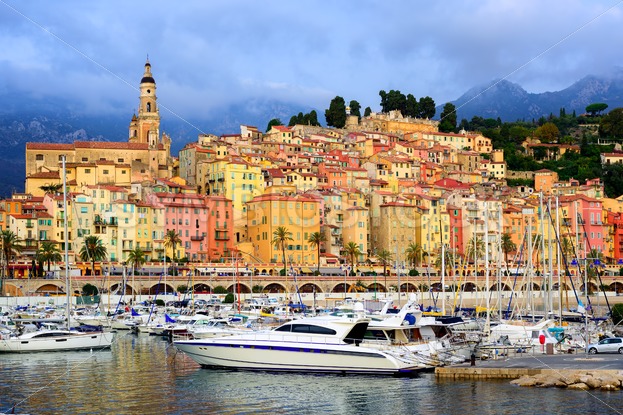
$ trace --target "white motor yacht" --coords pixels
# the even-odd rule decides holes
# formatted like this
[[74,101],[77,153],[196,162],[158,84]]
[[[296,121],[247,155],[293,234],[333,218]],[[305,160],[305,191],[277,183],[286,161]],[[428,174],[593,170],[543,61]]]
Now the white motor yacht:
[[412,373],[430,368],[411,356],[410,352],[401,353],[398,349],[382,350],[360,346],[370,320],[360,316],[346,317],[320,316],[291,321],[269,331],[261,331],[218,338],[174,341],[176,347],[204,367],[218,367],[253,370],[313,372],[351,374],[351,373],[396,375]]

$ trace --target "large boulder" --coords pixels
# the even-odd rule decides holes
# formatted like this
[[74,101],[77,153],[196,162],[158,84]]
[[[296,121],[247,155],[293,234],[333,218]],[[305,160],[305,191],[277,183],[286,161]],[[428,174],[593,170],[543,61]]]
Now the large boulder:
[[575,390],[588,390],[590,389],[589,386],[584,383],[576,383],[571,385],[570,386],[569,384],[568,389]]

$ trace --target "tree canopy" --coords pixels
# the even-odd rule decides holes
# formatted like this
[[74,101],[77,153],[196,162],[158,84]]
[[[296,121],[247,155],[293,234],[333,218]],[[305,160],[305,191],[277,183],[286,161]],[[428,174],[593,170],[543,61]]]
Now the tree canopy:
[[585,107],[585,111],[591,115],[592,116],[598,115],[602,112],[608,108],[608,105],[604,103],[594,103]]
[[266,132],[270,131],[270,129],[274,126],[276,126],[283,125],[283,124],[280,119],[276,118],[272,119],[271,119],[268,124],[266,130]]
[[440,116],[441,118],[439,126],[439,130],[443,132],[451,132],[455,131],[457,122],[457,118],[456,109],[455,105],[451,103],[446,103],[443,108],[442,112]]
[[300,125],[321,126],[317,118],[317,114],[315,110],[311,110],[308,114],[304,114],[300,112],[296,115],[292,116],[289,121],[288,126]]
[[341,96],[336,96],[330,103],[329,108],[325,110],[325,117],[327,125],[337,128],[344,128],[346,121],[346,108],[345,101]]
[[361,106],[358,101],[354,100],[351,100],[349,104],[350,112],[351,115],[355,115],[359,117],[361,117],[361,112],[360,114]]
[[616,108],[611,111],[607,114],[601,118],[601,121],[599,127],[599,135],[602,137],[619,138],[623,138],[623,108]]

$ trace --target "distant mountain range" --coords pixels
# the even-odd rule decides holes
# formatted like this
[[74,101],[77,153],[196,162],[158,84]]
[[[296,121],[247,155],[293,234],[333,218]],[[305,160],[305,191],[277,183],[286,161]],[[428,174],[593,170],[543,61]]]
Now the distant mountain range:
[[[529,121],[551,114],[558,115],[561,108],[565,108],[568,115],[575,110],[578,115],[585,112],[585,108],[588,104],[599,102],[609,104],[609,109],[623,107],[623,70],[618,70],[614,75],[606,77],[586,76],[569,87],[558,92],[529,93],[519,85],[505,80],[497,80],[485,85],[472,88],[452,103],[457,107],[457,117],[459,121],[464,118],[470,120],[474,116],[480,116],[484,118],[500,118],[504,121],[511,122],[519,120]],[[441,114],[442,106],[437,108],[437,115]]]
[[[49,99],[35,99],[5,89],[0,95],[0,158],[2,173],[0,181],[0,196],[5,197],[24,190],[25,154],[25,143],[30,141],[41,142],[104,141],[122,141],[127,139],[128,127],[132,114],[98,116],[81,114],[72,102]],[[474,115],[486,118],[500,118],[504,121],[530,120],[551,114],[558,115],[560,108],[565,108],[567,112],[583,113],[586,106],[596,102],[608,103],[610,109],[623,106],[623,70],[609,77],[587,76],[562,91],[535,94],[526,92],[521,86],[504,80],[491,82],[487,85],[472,88],[455,101],[459,121],[463,118],[470,120]],[[173,152],[177,153],[186,143],[195,141],[200,132],[216,134],[238,133],[240,124],[254,125],[263,131],[271,118],[279,118],[286,124],[293,114],[306,113],[315,108],[306,108],[291,103],[267,100],[256,100],[243,102],[210,114],[209,118],[183,121],[163,111],[161,129],[172,137]],[[324,109],[316,109],[322,122]],[[437,119],[442,111],[440,106],[437,110]]]

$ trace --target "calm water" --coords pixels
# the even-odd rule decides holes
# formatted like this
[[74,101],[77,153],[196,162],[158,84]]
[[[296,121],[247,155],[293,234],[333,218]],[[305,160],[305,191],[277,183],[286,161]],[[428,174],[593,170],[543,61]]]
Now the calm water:
[[357,377],[237,372],[202,369],[163,340],[122,333],[111,351],[95,353],[83,352],[16,355],[0,355],[0,412],[8,410],[14,403],[21,402],[16,413],[43,414],[314,414],[459,414],[608,414],[623,413],[623,392],[598,392],[592,393],[551,389],[530,389],[511,386],[508,382],[436,381],[432,373],[413,378]]

